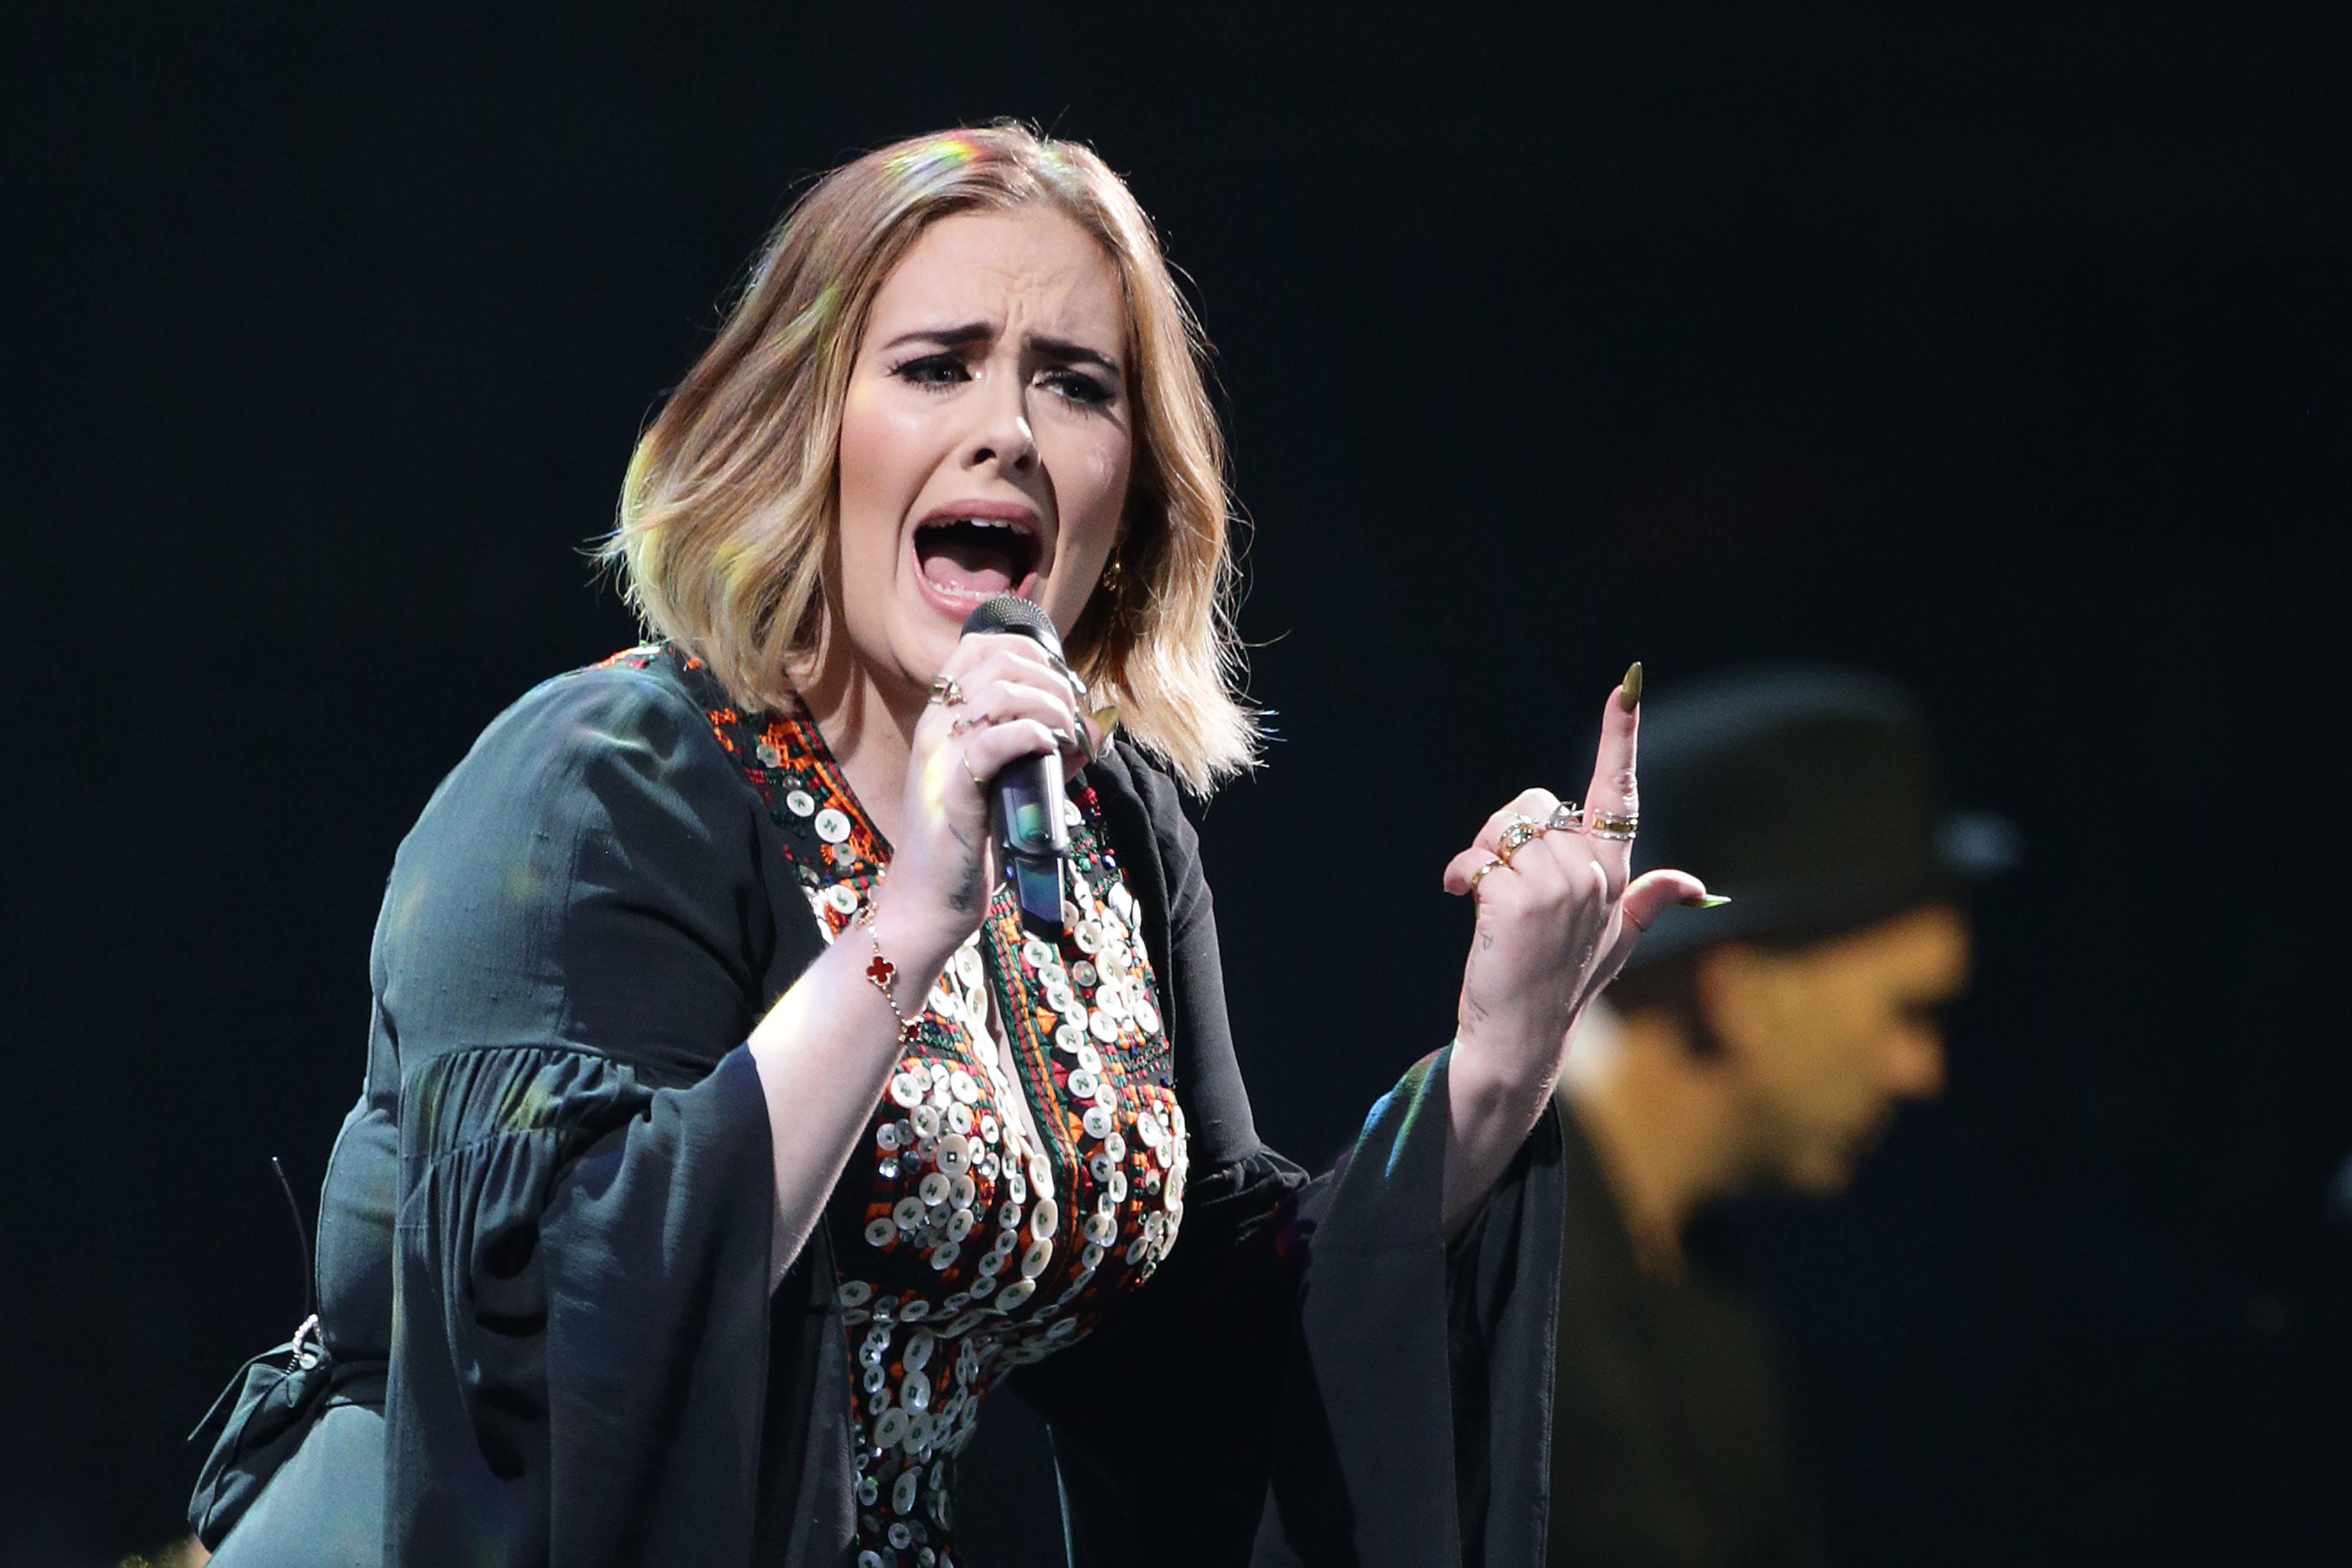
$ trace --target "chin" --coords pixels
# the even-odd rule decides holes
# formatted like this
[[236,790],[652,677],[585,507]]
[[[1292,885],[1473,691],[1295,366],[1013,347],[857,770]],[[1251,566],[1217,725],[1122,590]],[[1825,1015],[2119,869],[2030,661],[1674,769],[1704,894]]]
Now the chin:
[[908,679],[925,685],[945,666],[961,636],[961,622],[925,604],[908,615],[899,636],[893,639]]
[[1828,1198],[1842,1195],[1852,1186],[1858,1166],[1858,1156],[1850,1153],[1826,1151],[1801,1160],[1784,1175],[1783,1186],[1788,1191],[1809,1197]]

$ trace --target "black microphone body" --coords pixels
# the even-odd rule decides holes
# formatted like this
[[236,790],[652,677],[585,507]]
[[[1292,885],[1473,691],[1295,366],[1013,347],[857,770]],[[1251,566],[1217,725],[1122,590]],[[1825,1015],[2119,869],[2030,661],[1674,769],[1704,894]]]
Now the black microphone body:
[[[1036,936],[1058,938],[1066,935],[1064,864],[1069,852],[1061,756],[1049,753],[1008,763],[991,780],[987,789],[1001,865],[1019,904],[1024,929]],[[1000,594],[983,602],[967,617],[962,632],[1019,634],[1032,638],[1059,659],[1063,655],[1058,635],[1049,617],[1033,601],[1010,594]]]

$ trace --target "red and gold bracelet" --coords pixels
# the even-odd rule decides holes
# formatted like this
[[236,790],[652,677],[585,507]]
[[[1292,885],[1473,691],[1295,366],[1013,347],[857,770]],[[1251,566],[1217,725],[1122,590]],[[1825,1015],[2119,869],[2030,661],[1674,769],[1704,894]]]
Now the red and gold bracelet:
[[898,1038],[903,1047],[917,1044],[919,1016],[910,1018],[901,1010],[892,988],[898,973],[898,967],[884,955],[877,935],[871,929],[877,907],[870,896],[860,909],[856,922],[866,930],[873,947],[873,956],[863,973],[879,992],[898,1022]]

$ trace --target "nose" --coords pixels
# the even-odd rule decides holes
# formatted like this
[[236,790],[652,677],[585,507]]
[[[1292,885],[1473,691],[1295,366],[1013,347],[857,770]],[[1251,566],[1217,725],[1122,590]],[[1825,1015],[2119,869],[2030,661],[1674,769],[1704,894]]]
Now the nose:
[[981,396],[976,400],[977,420],[967,438],[963,466],[971,470],[992,465],[1004,474],[1025,474],[1034,467],[1037,458],[1036,442],[1027,412],[1025,385],[1016,370],[988,376]]

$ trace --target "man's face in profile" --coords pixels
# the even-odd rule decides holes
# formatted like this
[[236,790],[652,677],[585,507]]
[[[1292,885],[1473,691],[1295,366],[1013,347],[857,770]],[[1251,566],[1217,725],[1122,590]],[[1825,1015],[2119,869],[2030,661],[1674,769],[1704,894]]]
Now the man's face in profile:
[[1706,956],[1700,984],[1738,1086],[1756,1175],[1769,1184],[1823,1197],[1846,1187],[1860,1158],[1879,1138],[1901,1102],[1934,1098],[1944,1083],[1943,1041],[1937,1012],[1962,992],[1969,966],[1969,931],[1965,916],[1955,907],[1934,904],[1804,948],[1780,951],[1732,944]]

